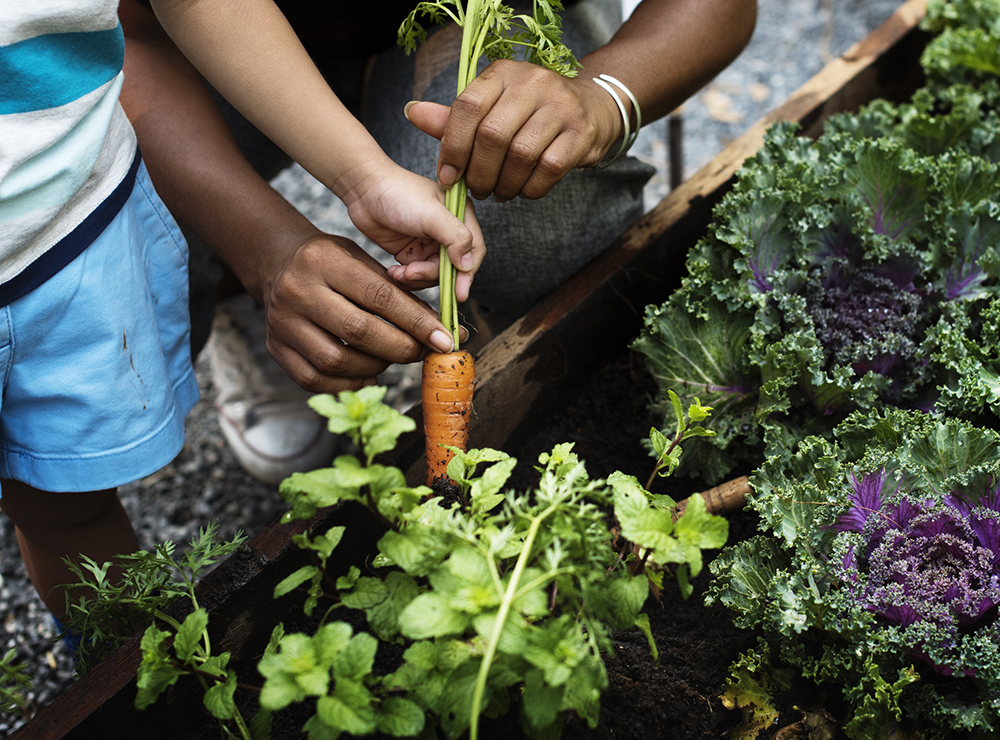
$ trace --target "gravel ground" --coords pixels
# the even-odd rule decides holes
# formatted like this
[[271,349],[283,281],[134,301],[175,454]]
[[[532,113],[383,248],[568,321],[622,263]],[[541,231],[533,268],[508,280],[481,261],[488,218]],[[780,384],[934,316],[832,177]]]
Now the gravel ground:
[[[758,0],[759,12],[756,35],[738,60],[682,108],[684,177],[689,177],[753,122],[780,103],[826,63],[876,27],[900,4],[901,0]],[[136,527],[143,548],[169,539],[182,546],[210,519],[218,519],[222,536],[229,537],[239,530],[255,535],[285,508],[274,487],[263,485],[241,470],[225,444],[213,409],[207,364],[203,358],[195,365],[203,397],[187,420],[187,438],[182,452],[168,467],[121,490],[121,497]],[[4,615],[0,636],[3,653],[16,646],[18,662],[26,662],[35,682],[27,697],[31,713],[52,700],[74,680],[71,656],[61,643],[53,644],[55,633],[45,609],[35,596],[18,553],[12,525],[0,517],[0,614]],[[364,241],[346,218],[343,208],[327,190],[296,166],[277,176],[273,184],[323,229]],[[658,168],[645,193],[648,209],[660,201],[670,188],[665,120],[644,127],[632,152]],[[417,380],[412,368],[391,368],[381,380],[391,388],[393,402],[402,410],[414,402]],[[4,737],[24,723],[25,717],[0,717],[0,737]],[[626,11],[638,0],[624,0]]]

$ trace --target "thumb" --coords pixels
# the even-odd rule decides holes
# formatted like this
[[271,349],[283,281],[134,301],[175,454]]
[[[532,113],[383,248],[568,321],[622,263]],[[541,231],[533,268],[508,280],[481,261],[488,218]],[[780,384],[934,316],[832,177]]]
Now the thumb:
[[443,137],[451,107],[436,103],[423,101],[410,101],[404,108],[404,116],[420,130],[429,135],[439,140]]

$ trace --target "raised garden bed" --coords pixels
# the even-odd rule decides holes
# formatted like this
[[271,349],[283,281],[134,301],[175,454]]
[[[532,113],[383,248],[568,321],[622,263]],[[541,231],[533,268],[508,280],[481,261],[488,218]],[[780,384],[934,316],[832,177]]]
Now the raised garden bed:
[[[677,284],[685,253],[703,234],[713,205],[722,197],[741,162],[760,147],[764,130],[776,120],[800,121],[806,135],[816,136],[831,113],[855,108],[874,97],[903,100],[920,84],[918,58],[926,39],[916,27],[923,12],[923,0],[910,0],[876,31],[825,68],[779,108],[761,120],[627,232],[596,261],[487,346],[477,360],[479,379],[470,446],[500,448],[522,460],[523,476],[534,458],[557,442],[572,441],[594,477],[620,468],[644,477],[651,463],[639,444],[652,422],[646,415],[647,384],[641,362],[628,354],[628,343],[639,333],[643,305],[662,301]],[[729,663],[754,637],[733,629],[726,613],[702,607],[697,590],[688,602],[667,593],[664,610],[651,610],[664,666],[653,672],[643,636],[624,635],[607,663],[612,682],[602,701],[604,723],[596,732],[575,724],[572,731],[585,737],[656,736],[633,725],[637,717],[669,730],[672,737],[694,740],[718,736],[738,720],[721,707],[718,697]],[[232,663],[253,683],[253,666],[277,621],[289,621],[289,602],[271,599],[275,584],[302,565],[303,553],[290,544],[293,533],[348,524],[347,537],[338,549],[337,570],[365,563],[379,529],[359,508],[342,506],[293,525],[272,524],[198,586],[203,606],[210,609],[216,646],[233,654]],[[179,738],[218,734],[200,710],[200,701],[181,684],[144,713],[134,710],[134,678],[140,655],[137,638],[116,652],[16,733],[14,738]],[[423,479],[422,440],[415,432],[400,445],[392,460],[414,483]],[[734,537],[753,528],[750,515],[733,517]],[[357,553],[355,564],[342,560],[345,552]],[[604,382],[616,383],[613,395],[604,391]]]

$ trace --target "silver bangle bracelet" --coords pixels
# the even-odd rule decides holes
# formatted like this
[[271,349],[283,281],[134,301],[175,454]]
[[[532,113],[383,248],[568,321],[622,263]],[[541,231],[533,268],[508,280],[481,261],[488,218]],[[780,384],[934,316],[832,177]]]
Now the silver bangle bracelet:
[[[621,114],[624,126],[623,140],[621,146],[613,157],[602,161],[595,168],[600,169],[608,166],[624,155],[631,147],[637,138],[641,125],[641,109],[633,93],[619,80],[607,74],[602,74],[592,80],[606,90],[612,97],[616,103]],[[619,88],[628,96],[636,116],[636,124],[634,130],[631,126],[630,117],[621,98],[611,85],[612,84]]]

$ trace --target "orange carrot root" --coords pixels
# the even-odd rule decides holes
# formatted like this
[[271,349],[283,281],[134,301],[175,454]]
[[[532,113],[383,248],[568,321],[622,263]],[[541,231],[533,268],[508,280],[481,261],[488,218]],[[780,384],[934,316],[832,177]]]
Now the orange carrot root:
[[426,481],[428,486],[446,474],[447,466],[454,454],[441,445],[450,445],[467,451],[473,393],[475,382],[475,370],[472,356],[468,351],[461,350],[450,353],[430,353],[424,361],[422,376],[422,404],[425,438],[425,452],[427,467]]

